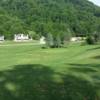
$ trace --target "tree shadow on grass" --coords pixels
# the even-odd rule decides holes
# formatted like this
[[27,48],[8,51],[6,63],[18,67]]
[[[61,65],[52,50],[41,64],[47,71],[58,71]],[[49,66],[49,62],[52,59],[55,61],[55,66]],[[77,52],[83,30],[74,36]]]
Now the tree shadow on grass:
[[96,55],[98,56],[91,57],[94,59],[100,59],[100,55]]
[[96,80],[100,81],[100,77],[99,73],[100,69],[100,64],[69,64],[71,67],[68,69],[72,71],[72,72],[76,72],[83,73],[89,75],[95,80]]
[[87,51],[97,50],[100,49],[100,47],[97,47],[89,49]]
[[[50,67],[36,64],[34,65],[16,65],[13,69],[5,71],[1,71],[0,74],[0,100],[99,100],[97,96],[96,97],[96,92],[94,86],[90,83],[87,81],[71,75],[64,75],[54,72]],[[60,76],[62,81],[60,82],[55,81],[54,77],[52,76],[57,75],[59,75]]]
[[96,71],[100,69],[100,64],[69,64],[67,65],[74,66],[69,69],[74,71],[86,73],[93,72],[98,72]]
[[[96,89],[99,91],[100,91],[100,72],[99,74],[100,68],[100,64],[79,64],[72,63],[68,64],[68,65],[72,66],[68,69],[73,73],[74,72],[79,73],[77,72],[82,73],[89,75],[93,80],[95,84]],[[100,92],[99,95],[100,96]],[[100,97],[98,98],[100,99]]]

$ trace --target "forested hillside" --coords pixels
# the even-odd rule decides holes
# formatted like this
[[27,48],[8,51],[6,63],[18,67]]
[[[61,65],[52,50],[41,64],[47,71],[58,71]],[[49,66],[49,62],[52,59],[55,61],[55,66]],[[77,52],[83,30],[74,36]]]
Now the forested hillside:
[[44,35],[48,33],[57,34],[64,34],[68,35],[69,33],[72,35],[80,35],[91,34],[95,32],[99,32],[100,30],[100,7],[98,7],[87,0],[0,0],[0,34],[2,34],[6,36],[6,38],[11,39],[13,36],[13,34],[21,32],[26,33],[29,31],[33,31],[40,35],[42,34]]

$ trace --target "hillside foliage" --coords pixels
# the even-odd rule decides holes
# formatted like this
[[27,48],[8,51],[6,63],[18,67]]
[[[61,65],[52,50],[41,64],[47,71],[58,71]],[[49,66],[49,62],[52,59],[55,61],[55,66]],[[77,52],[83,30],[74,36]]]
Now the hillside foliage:
[[12,39],[13,35],[17,33],[28,33],[29,31],[33,31],[40,35],[45,35],[46,37],[47,33],[49,33],[55,36],[59,36],[57,35],[64,37],[66,34],[66,36],[70,34],[76,36],[80,36],[78,35],[84,36],[87,34],[91,34],[95,32],[100,32],[100,7],[98,7],[87,0],[0,0],[0,32],[1,36],[3,34],[8,39]]

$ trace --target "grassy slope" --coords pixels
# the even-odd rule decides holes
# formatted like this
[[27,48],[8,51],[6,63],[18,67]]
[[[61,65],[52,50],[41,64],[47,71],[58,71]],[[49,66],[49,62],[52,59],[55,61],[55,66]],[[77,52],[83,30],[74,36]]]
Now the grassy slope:
[[67,48],[53,49],[42,49],[38,46],[26,45],[23,46],[18,45],[14,46],[0,46],[0,100],[100,100],[100,96],[99,98],[100,92],[100,47],[99,45],[91,46],[69,45],[69,47]]

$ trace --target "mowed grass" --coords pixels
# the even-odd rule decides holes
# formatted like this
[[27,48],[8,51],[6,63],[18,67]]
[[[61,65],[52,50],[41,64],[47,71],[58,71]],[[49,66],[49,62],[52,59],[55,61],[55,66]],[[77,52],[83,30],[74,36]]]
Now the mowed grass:
[[82,46],[79,44],[74,44],[68,45],[68,47],[67,48],[47,49],[41,49],[41,46],[31,45],[20,45],[9,45],[9,43],[2,45],[4,46],[0,46],[0,100],[100,100],[100,46],[98,45],[89,46],[89,45]]

